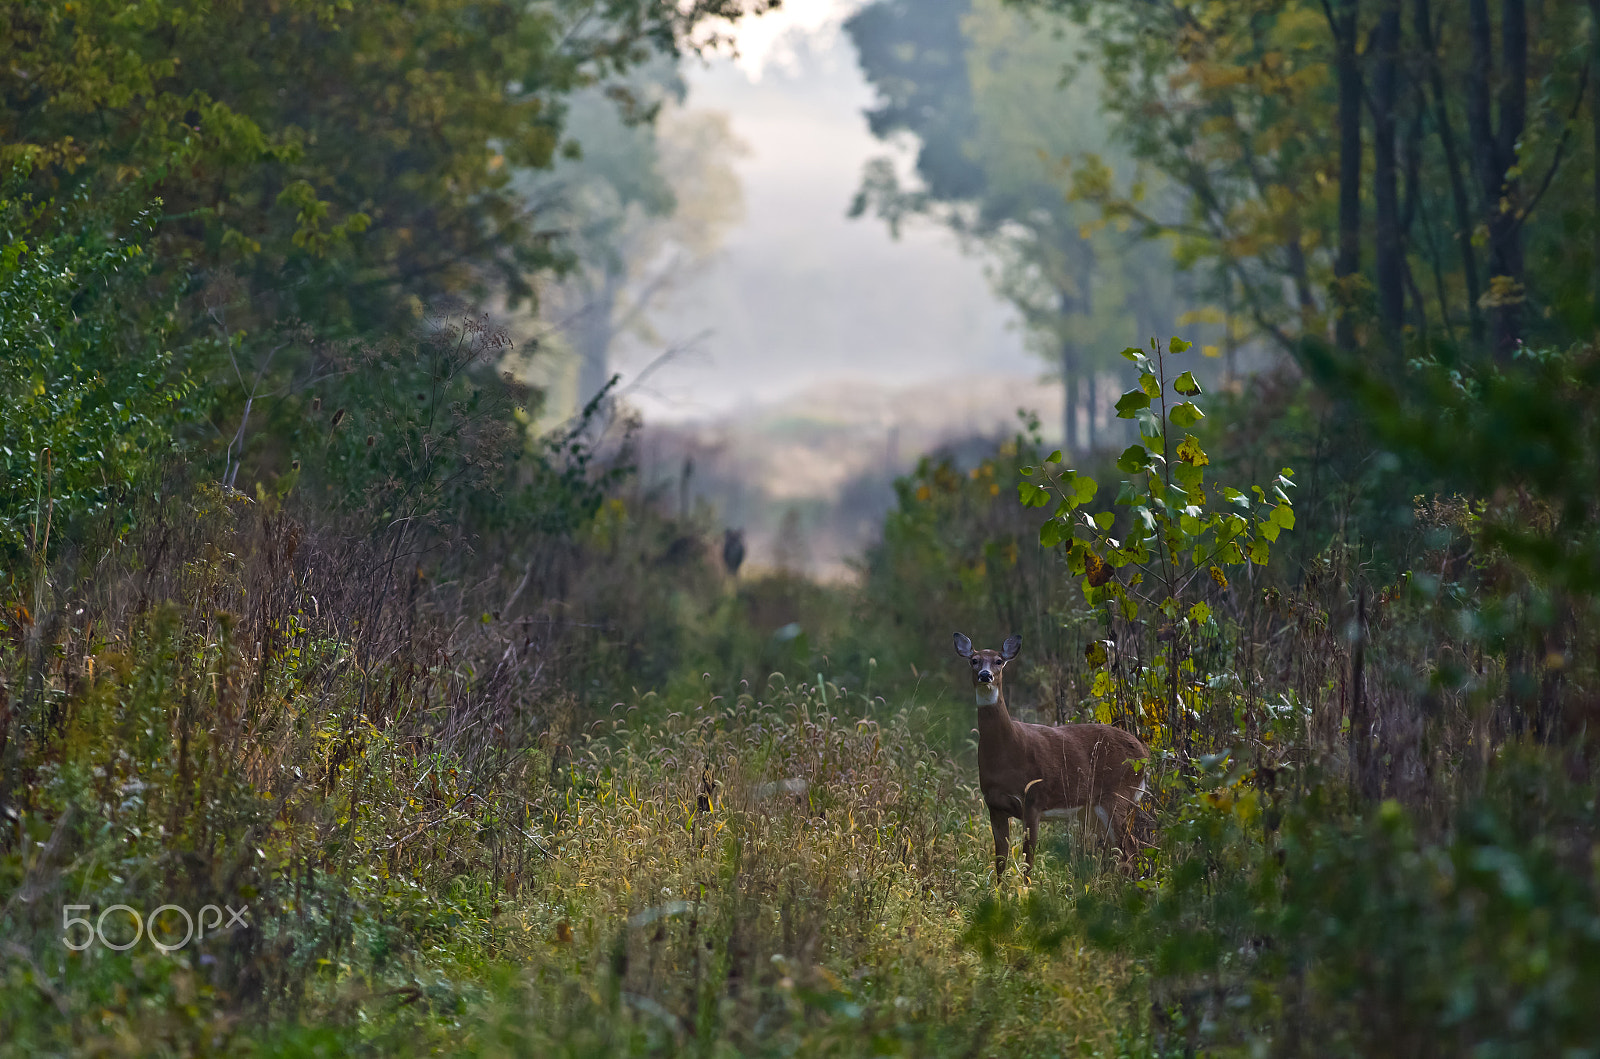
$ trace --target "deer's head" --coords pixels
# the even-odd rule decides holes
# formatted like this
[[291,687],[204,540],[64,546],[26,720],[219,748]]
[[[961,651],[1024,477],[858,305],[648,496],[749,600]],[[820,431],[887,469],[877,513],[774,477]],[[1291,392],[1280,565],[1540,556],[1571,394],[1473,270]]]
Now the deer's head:
[[971,639],[957,631],[954,635],[954,645],[957,654],[968,660],[979,705],[992,705],[999,701],[1004,665],[1020,653],[1021,637],[1013,634],[1004,641],[999,651],[990,649],[974,650]]

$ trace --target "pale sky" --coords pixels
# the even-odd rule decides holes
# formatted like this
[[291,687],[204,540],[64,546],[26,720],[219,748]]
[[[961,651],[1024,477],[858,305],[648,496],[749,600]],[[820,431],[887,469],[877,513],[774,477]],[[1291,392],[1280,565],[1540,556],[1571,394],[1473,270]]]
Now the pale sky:
[[[980,261],[963,256],[947,233],[913,225],[895,242],[881,221],[845,217],[866,160],[888,151],[870,135],[862,112],[874,102],[840,24],[857,3],[838,0],[788,0],[779,11],[747,22],[738,33],[740,56],[687,63],[690,107],[723,111],[750,151],[736,163],[745,199],[745,221],[731,232],[715,262],[673,295],[671,304],[655,315],[656,330],[667,345],[710,332],[695,352],[654,375],[633,398],[649,418],[660,421],[704,418],[780,399],[821,384],[912,386],[978,369],[1023,377],[1039,376],[1045,366],[1024,351],[1010,311],[990,293]],[[660,350],[633,349],[618,357],[625,381]]]

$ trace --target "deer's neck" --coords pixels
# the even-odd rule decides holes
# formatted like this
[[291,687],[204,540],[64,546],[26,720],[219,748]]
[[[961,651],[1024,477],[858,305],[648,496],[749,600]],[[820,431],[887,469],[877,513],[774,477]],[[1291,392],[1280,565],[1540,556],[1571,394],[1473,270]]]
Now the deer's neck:
[[1006,742],[1011,737],[1014,723],[1007,710],[1003,692],[998,685],[977,685],[976,698],[980,744]]

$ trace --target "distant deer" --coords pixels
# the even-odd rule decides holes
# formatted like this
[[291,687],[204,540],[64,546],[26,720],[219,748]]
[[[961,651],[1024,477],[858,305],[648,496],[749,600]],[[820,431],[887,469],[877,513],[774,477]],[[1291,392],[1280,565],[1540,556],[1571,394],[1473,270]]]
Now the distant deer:
[[724,565],[730,575],[736,577],[746,555],[746,548],[743,529],[725,529],[722,554]]
[[955,651],[970,662],[978,715],[980,788],[989,811],[995,847],[997,881],[1003,877],[1008,854],[1011,817],[1021,818],[1027,830],[1023,850],[1030,875],[1041,816],[1061,817],[1092,808],[1114,840],[1125,836],[1130,815],[1147,790],[1145,778],[1133,763],[1150,755],[1147,747],[1135,736],[1111,725],[1098,724],[1041,725],[1015,721],[1007,711],[1002,691],[1003,667],[1020,653],[1021,637],[1014,635],[1005,640],[1000,651],[974,649],[968,636],[954,633]]

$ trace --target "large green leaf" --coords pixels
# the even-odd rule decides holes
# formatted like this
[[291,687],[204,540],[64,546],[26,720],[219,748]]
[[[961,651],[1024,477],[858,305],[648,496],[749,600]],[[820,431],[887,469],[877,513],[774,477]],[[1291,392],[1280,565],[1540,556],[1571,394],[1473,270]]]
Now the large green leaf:
[[1134,418],[1139,410],[1149,408],[1151,397],[1141,389],[1135,388],[1124,392],[1116,403],[1115,407],[1119,418],[1128,419]]
[[1193,402],[1186,401],[1174,406],[1168,414],[1172,422],[1182,430],[1192,426],[1205,416]]
[[1118,458],[1116,465],[1119,469],[1131,474],[1135,474],[1140,472],[1150,465],[1150,454],[1144,446],[1135,444],[1128,447]]
[[1191,500],[1197,499],[1196,494],[1202,484],[1204,473],[1203,467],[1188,463],[1178,463],[1173,466],[1173,475],[1175,479],[1188,493]]

